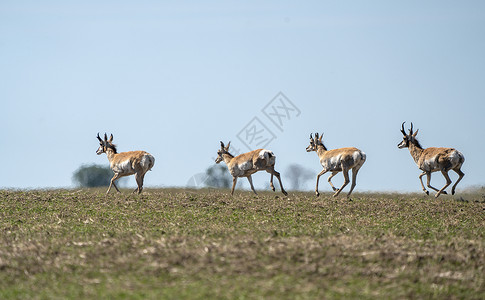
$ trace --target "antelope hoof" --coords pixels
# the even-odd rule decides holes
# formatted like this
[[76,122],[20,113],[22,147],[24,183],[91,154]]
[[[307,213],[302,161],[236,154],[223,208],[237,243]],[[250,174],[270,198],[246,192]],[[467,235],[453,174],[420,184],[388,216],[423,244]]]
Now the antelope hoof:
[[455,193],[455,190],[452,190],[452,195],[456,194]]
[[439,191],[437,194],[436,192],[435,198],[438,198],[440,195]]
[[336,197],[340,194],[341,190],[339,189],[337,189],[333,196],[334,197]]
[[425,191],[426,195],[429,195],[429,191],[425,190],[427,191]]
[[275,192],[275,187],[273,186],[271,186],[272,191]]
[[316,196],[319,197],[320,194],[317,190],[316,192]]
[[[282,193],[286,196],[289,194],[284,190],[282,190]],[[273,191],[274,191],[274,190],[273,189]]]
[[332,187],[333,191],[337,191],[338,190],[334,187]]
[[442,191],[441,194],[447,194],[447,192],[446,191]]

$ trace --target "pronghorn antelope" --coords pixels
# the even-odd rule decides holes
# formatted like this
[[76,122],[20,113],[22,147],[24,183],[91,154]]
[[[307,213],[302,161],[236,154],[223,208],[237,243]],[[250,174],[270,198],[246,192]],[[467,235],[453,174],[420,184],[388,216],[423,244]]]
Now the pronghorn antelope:
[[[410,153],[418,167],[423,171],[419,176],[423,191],[429,195],[429,191],[424,186],[422,178],[425,174],[427,177],[427,186],[437,192],[435,195],[436,199],[441,194],[447,194],[445,190],[452,182],[448,174],[449,169],[454,171],[460,176],[452,188],[452,194],[455,194],[455,188],[464,176],[464,174],[460,169],[464,162],[464,155],[460,152],[452,148],[440,148],[432,147],[424,149],[422,147],[416,138],[419,129],[413,133],[413,123],[407,135],[404,129],[404,123],[403,121],[401,131],[404,137],[402,142],[398,144],[398,149],[409,148]],[[446,184],[439,190],[430,185],[431,173],[435,172],[440,170],[446,180]]]
[[223,142],[221,140],[221,149],[217,152],[218,156],[215,161],[216,163],[225,162],[233,178],[233,183],[231,193],[233,195],[238,176],[239,177],[246,177],[250,184],[252,191],[257,195],[253,185],[251,175],[259,171],[265,171],[271,174],[270,185],[271,189],[275,192],[275,188],[273,184],[273,175],[277,177],[283,194],[287,196],[287,192],[284,189],[280,177],[280,173],[274,170],[275,160],[275,156],[272,151],[264,149],[258,149],[239,155],[235,157],[228,152],[230,144],[230,141],[225,147]]
[[[317,196],[319,196],[318,187],[320,177],[327,172],[332,172],[328,179],[328,181],[332,188],[335,192],[333,196],[336,197],[350,181],[349,180],[349,170],[352,170],[352,180],[351,189],[347,195],[347,199],[352,192],[356,184],[356,177],[359,170],[366,160],[366,154],[360,150],[354,147],[342,148],[330,150],[327,150],[322,141],[323,133],[319,136],[316,132],[314,140],[311,133],[310,136],[310,144],[306,149],[307,152],[316,151],[323,169],[317,176],[317,179],[315,191]],[[344,176],[344,182],[340,189],[336,189],[330,180],[339,172],[342,172]]]
[[113,139],[113,135],[108,139],[105,132],[104,140],[101,139],[98,132],[97,138],[100,142],[100,146],[96,152],[99,155],[105,152],[110,163],[110,168],[113,170],[114,174],[106,194],[110,192],[111,187],[114,186],[118,192],[120,192],[114,181],[122,177],[135,174],[136,183],[138,187],[133,192],[141,193],[143,188],[143,183],[144,177],[147,171],[151,170],[154,165],[155,159],[152,155],[144,151],[134,151],[117,153],[116,145],[112,144]]

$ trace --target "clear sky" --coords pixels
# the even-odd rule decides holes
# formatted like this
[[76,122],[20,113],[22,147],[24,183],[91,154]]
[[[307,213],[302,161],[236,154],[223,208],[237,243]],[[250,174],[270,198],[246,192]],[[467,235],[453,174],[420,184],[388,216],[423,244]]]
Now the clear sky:
[[[229,141],[242,152],[262,142],[277,155],[276,169],[282,173],[284,184],[287,166],[295,162],[317,173],[321,170],[316,153],[305,152],[310,132],[324,132],[324,142],[328,148],[355,146],[367,153],[367,161],[359,173],[356,191],[420,191],[419,172],[407,149],[399,150],[396,145],[403,139],[399,129],[403,121],[413,122],[423,147],[442,146],[458,148],[465,156],[463,187],[485,184],[484,170],[485,54],[485,1],[55,1],[4,1],[0,2],[0,154],[3,159],[0,188],[73,187],[72,174],[81,164],[109,164],[106,155],[96,156],[97,133],[113,133],[119,151],[146,150],[156,157],[155,167],[145,178],[145,187],[185,186],[191,177],[213,165],[220,140]],[[253,177],[257,187],[264,187],[270,174],[257,173]],[[432,181],[437,186],[444,184],[441,174],[435,172]],[[321,191],[330,191],[325,175],[321,182]],[[253,139],[245,133],[262,132],[263,136]],[[334,182],[341,185],[342,175],[337,175]],[[313,189],[315,182],[313,178],[306,187]]]

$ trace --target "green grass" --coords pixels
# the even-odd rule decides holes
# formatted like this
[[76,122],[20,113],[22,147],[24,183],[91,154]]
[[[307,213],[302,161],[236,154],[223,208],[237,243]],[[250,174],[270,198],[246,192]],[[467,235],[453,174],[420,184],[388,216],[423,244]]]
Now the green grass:
[[395,298],[456,298],[485,299],[485,197],[482,191],[456,196],[442,196],[438,199],[420,194],[400,194],[356,193],[352,201],[323,194],[317,199],[312,193],[290,193],[289,198],[277,193],[263,193],[257,198],[249,192],[238,191],[233,198],[224,190],[146,189],[143,195],[132,195],[126,192],[104,196],[104,189],[90,190],[0,191],[0,299],[64,299],[68,298],[173,299],[187,298],[194,299],[311,299],[334,298],[384,299]]

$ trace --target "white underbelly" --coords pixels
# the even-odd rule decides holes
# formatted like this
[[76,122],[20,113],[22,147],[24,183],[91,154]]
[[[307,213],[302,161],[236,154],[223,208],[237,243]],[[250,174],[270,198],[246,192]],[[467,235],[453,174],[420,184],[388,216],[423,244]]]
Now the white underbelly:
[[321,161],[321,166],[322,164],[323,168],[330,171],[335,170],[339,170],[341,169],[341,165],[340,156],[336,156],[328,159],[325,159]]
[[132,165],[130,161],[128,160],[121,162],[118,164],[112,166],[112,168],[113,172],[117,173],[130,175],[135,173],[135,171],[132,167]]

